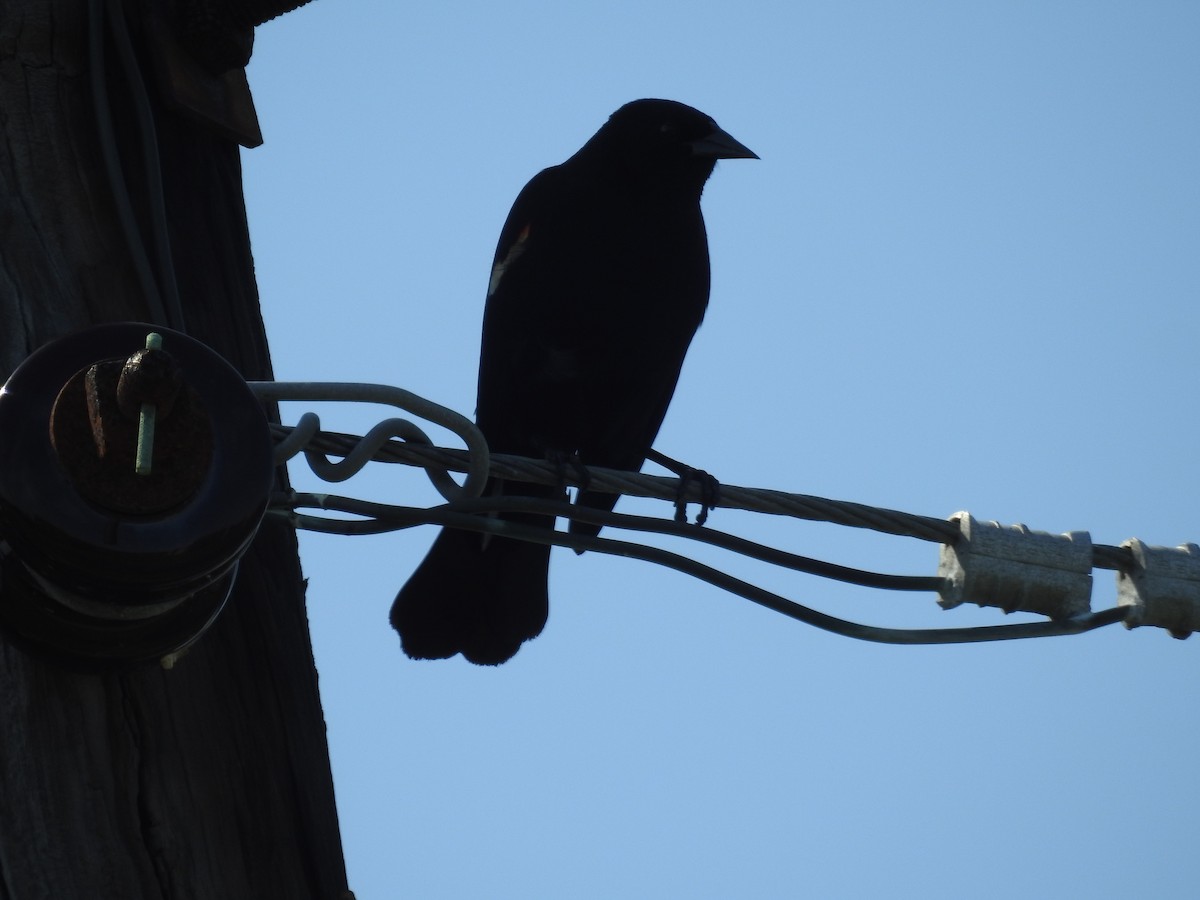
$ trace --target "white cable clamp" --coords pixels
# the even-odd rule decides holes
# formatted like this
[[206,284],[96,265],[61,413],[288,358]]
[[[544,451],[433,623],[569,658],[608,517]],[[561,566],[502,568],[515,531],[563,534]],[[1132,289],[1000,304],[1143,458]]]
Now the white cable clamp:
[[947,583],[939,593],[939,605],[944,609],[951,609],[965,602],[1000,608],[1009,613],[1018,610],[1063,619],[1090,611],[1092,545],[1089,533],[1081,531],[1058,535],[1030,530],[1024,525],[1003,526],[994,521],[979,522],[966,512],[959,512],[949,519],[960,527],[960,536],[955,542],[941,546],[938,573]]
[[1124,542],[1122,546],[1130,549],[1138,566],[1129,573],[1117,572],[1118,605],[1133,607],[1125,622],[1127,628],[1150,625],[1166,628],[1173,637],[1183,639],[1200,630],[1200,546],[1190,543],[1174,547],[1149,546],[1136,538]]

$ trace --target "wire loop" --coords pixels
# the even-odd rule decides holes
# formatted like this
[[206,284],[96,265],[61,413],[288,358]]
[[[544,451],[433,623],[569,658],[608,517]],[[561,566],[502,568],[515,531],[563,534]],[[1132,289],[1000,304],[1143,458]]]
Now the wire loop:
[[[467,447],[465,464],[456,470],[466,472],[466,479],[460,487],[449,474],[448,467],[431,464],[426,466],[428,476],[440,494],[448,501],[480,496],[487,481],[490,465],[490,453],[482,433],[469,419],[454,411],[398,387],[374,384],[325,382],[254,382],[248,383],[251,390],[263,401],[333,401],[375,403],[391,405],[446,428],[462,438]],[[323,480],[338,482],[351,478],[368,462],[378,457],[383,448],[396,446],[392,438],[399,437],[408,445],[432,447],[432,441],[417,425],[405,419],[391,418],[377,424],[365,436],[352,438],[333,453],[344,457],[340,463],[332,463],[320,448],[313,446],[314,439],[321,434],[319,420],[315,413],[305,413],[294,430],[275,425],[273,432],[284,437],[276,443],[276,461],[280,464],[303,450],[310,468]]]

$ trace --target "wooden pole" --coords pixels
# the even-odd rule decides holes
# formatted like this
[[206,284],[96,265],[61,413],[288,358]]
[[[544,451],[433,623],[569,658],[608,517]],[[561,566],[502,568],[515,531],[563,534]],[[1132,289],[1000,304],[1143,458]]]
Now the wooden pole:
[[[129,900],[265,898],[344,900],[348,893],[294,532],[267,522],[242,564],[232,598],[214,627],[170,670],[157,666],[97,674],[67,670],[20,649],[0,634],[0,900]],[[83,0],[6,0],[0,19],[0,382],[29,353],[47,341],[97,322],[150,318],[101,159],[88,73],[87,4]],[[171,246],[188,333],[220,352],[249,379],[269,379],[271,370],[253,275],[237,145],[195,120],[165,109],[151,86]],[[140,202],[148,191],[134,139],[122,126],[118,135],[130,191]],[[129,122],[119,79],[110,78],[116,119]]]

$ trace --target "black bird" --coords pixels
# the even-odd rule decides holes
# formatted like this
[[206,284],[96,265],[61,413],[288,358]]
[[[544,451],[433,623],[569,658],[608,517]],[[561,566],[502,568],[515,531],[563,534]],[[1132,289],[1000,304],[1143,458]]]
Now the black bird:
[[[663,420],[688,347],[706,309],[710,286],[709,255],[699,198],[718,159],[758,157],[698,110],[672,100],[644,99],[625,104],[573,157],[536,175],[518,195],[501,233],[490,278],[484,316],[477,399],[477,423],[494,451],[628,470],[640,469]],[[522,642],[539,635],[547,619],[548,546],[446,528],[394,601],[390,617],[410,658],[446,658],[460,652],[473,663],[497,665],[514,656]],[[562,492],[549,487],[492,481],[489,492],[548,498]],[[617,496],[582,490],[578,504],[610,510]],[[506,521],[553,528],[551,516],[504,514]],[[574,533],[596,534],[600,527],[572,522]]]

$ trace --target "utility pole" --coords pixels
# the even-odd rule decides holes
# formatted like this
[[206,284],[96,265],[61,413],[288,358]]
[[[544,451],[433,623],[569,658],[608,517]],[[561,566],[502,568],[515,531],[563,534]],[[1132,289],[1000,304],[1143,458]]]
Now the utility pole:
[[[339,900],[349,899],[295,536],[282,524],[266,520],[242,562],[230,601],[209,631],[170,668],[154,664],[94,671],[62,666],[0,635],[0,900],[155,900],[269,898]],[[173,279],[187,333],[223,355],[248,380],[272,378],[254,277],[242,191],[238,139],[251,144],[257,127],[242,73],[252,29],[202,15],[234,4],[98,0],[5,0],[0,17],[0,383],[40,345],[93,324],[124,320],[157,321],[129,235],[144,235],[159,289]],[[111,131],[135,229],[124,223],[112,164],[107,165],[97,110],[97,73],[109,108]],[[154,245],[154,209],[164,210],[172,272],[165,273]],[[153,130],[149,144],[129,68],[132,58],[143,81]],[[121,56],[121,30],[134,54]]]

